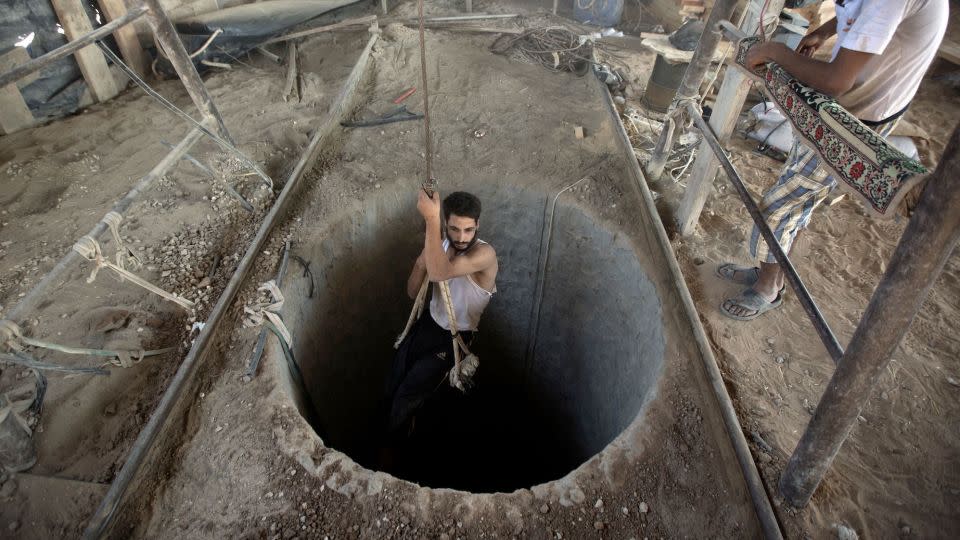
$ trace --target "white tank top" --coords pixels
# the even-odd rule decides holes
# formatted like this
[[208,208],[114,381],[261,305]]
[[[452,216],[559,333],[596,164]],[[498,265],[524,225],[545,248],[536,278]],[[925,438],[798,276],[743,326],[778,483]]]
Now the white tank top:
[[[496,289],[495,285],[493,292],[487,291],[476,283],[470,275],[465,275],[448,280],[451,298],[457,321],[457,329],[463,331],[476,331],[482,314]],[[434,287],[434,291],[430,305],[430,313],[436,323],[444,329],[450,330],[448,314],[438,287]],[[443,245],[444,253],[449,249],[449,240],[444,240]],[[486,244],[483,240],[478,240],[477,244]]]

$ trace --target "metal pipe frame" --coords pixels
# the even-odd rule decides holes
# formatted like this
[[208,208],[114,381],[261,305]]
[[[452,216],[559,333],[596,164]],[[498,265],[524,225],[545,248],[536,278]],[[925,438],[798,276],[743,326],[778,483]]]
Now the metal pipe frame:
[[[124,214],[143,192],[150,188],[156,180],[168,173],[186,154],[194,144],[202,138],[203,134],[201,130],[194,128],[149,172],[144,176],[129,190],[127,194],[113,205],[111,211]],[[84,260],[76,251],[70,249],[67,253],[42,280],[35,285],[7,314],[4,318],[15,321],[25,317],[28,312],[34,308],[43,296],[44,292],[60,280],[66,281],[66,273],[75,263]],[[108,224],[102,219],[86,235],[96,240],[108,230]]]
[[16,67],[0,75],[0,88],[12,84],[25,77],[47,66],[55,61],[74,53],[95,42],[112,34],[120,28],[136,20],[147,12],[146,7],[138,6],[129,10],[125,15],[110,22],[70,42],[26,63]]
[[195,105],[205,117],[215,121],[219,135],[235,147],[235,142],[230,136],[219,112],[197,71],[172,23],[165,13],[158,0],[143,0],[143,5],[147,8],[146,19],[164,52],[174,68]]
[[703,136],[716,156],[741,199],[766,243],[771,253],[777,261],[807,314],[831,358],[836,363],[844,356],[844,350],[803,283],[793,264],[778,242],[767,224],[755,202],[745,187],[739,174],[726,155],[716,136],[693,104],[687,103],[687,112],[701,131]]
[[877,382],[960,240],[960,125],[954,130],[937,168],[929,178],[918,205],[900,240],[883,277],[875,290],[851,340],[847,352],[839,363],[818,405],[814,415],[790,458],[780,479],[779,490],[789,504],[796,507],[805,506],[819,485],[849,434],[856,425],[858,417]]
[[682,304],[703,362],[705,373],[713,391],[721,415],[753,504],[765,538],[775,540],[783,538],[776,516],[756,466],[712,350],[711,345],[697,313],[696,307],[682,276],[682,272],[673,251],[665,229],[659,217],[655,202],[634,154],[627,133],[622,124],[608,88],[597,79],[607,108],[611,115],[618,141],[634,180],[632,184],[642,204],[641,211],[652,217],[650,221],[661,250],[669,268],[674,287]]
[[316,162],[323,141],[339,127],[339,122],[355,105],[353,97],[366,74],[369,57],[378,37],[375,33],[369,40],[349,78],[323,123],[315,132],[303,154],[238,264],[237,268],[209,315],[206,322],[174,376],[149,420],[134,442],[123,465],[111,485],[109,490],[89,522],[83,536],[87,539],[101,538],[108,534],[117,516],[118,509],[131,495],[130,488],[134,480],[149,474],[145,470],[150,453],[162,430],[166,427],[172,411],[179,404],[184,389],[195,381],[194,376],[202,359],[214,342],[214,336],[273,228],[290,204],[306,170]]

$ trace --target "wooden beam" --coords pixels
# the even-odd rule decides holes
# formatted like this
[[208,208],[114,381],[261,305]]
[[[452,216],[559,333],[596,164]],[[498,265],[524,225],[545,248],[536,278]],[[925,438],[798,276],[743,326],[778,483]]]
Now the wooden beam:
[[[677,215],[678,225],[680,234],[685,236],[691,234],[695,228],[719,167],[719,162],[710,149],[706,141],[702,141]],[[732,133],[749,91],[749,82],[746,76],[733,69],[728,69],[717,96],[715,108],[711,115],[709,123],[720,142],[725,144]],[[751,0],[746,17],[739,29],[752,36],[758,29],[760,6],[764,5],[764,0]],[[770,0],[764,13],[779,13],[783,8],[784,0]]]
[[[706,141],[701,141],[695,161],[677,215],[679,231],[681,235],[686,236],[693,233],[706,200],[711,190],[716,174],[719,169],[719,162]],[[732,133],[737,119],[750,88],[749,82],[744,74],[735,69],[727,69],[723,83],[718,93],[709,123],[720,142],[725,144]]]
[[[16,83],[9,84],[0,89],[0,130],[4,134],[12,133],[33,125],[35,120],[32,113],[26,104],[19,89],[36,79],[38,75],[34,73],[22,79]],[[0,72],[5,72],[30,61],[30,57],[25,48],[19,47],[14,48],[0,56]]]
[[[75,53],[75,57],[92,96],[97,101],[104,101],[118,94],[119,90],[110,71],[102,52],[94,45],[89,45]],[[58,18],[68,40],[75,40],[92,31],[92,26],[80,0],[50,0]]]
[[269,39],[263,45],[285,41],[331,31],[350,28],[356,26],[368,26],[378,20],[374,14],[357,18],[349,19],[332,24],[288,34]]
[[[143,77],[147,75],[149,66],[149,60],[141,45],[134,26],[126,25],[116,31],[114,35],[123,59],[139,76]],[[99,0],[99,4],[105,13],[107,20],[112,21],[121,17],[127,13],[127,8],[123,0]]]

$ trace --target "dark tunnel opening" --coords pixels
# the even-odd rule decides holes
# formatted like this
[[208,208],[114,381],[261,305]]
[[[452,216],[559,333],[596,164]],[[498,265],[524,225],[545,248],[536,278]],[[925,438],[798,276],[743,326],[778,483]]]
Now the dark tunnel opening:
[[[500,265],[496,293],[483,317],[474,348],[481,361],[474,390],[465,395],[442,383],[418,413],[408,446],[396,454],[392,474],[425,486],[479,492],[507,492],[561,478],[604,448],[634,420],[655,393],[663,364],[663,325],[660,302],[625,235],[602,228],[595,219],[577,207],[558,204],[554,213],[548,261],[541,271],[541,234],[550,212],[545,210],[554,195],[487,186],[477,192],[485,204],[478,235],[496,248]],[[343,452],[365,467],[378,470],[378,449],[382,442],[380,407],[396,339],[412,307],[404,287],[412,263],[422,246],[422,225],[411,202],[388,192],[358,212],[315,232],[315,242],[303,241],[296,251],[315,263],[316,294],[309,300],[297,279],[284,286],[287,303],[284,316],[297,338],[294,349],[306,385],[302,401],[312,406],[311,423],[326,445]],[[544,279],[538,318],[535,314],[537,280]]]

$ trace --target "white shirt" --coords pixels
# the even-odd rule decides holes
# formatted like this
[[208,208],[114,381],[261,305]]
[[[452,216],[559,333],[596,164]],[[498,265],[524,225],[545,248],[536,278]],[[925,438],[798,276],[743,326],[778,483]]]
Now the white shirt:
[[838,103],[861,120],[877,121],[885,119],[905,108],[913,98],[927,69],[935,56],[946,29],[949,12],[948,0],[838,0],[836,4],[837,38],[833,51],[834,58],[841,48],[874,54],[862,70],[851,89],[837,98]]
[[[471,275],[466,275],[449,279],[448,281],[451,298],[457,322],[457,331],[476,331],[482,314],[496,290],[488,291],[475,282]],[[436,323],[443,328],[450,330],[449,318],[439,288],[435,286],[430,305],[430,313]],[[449,247],[449,240],[444,240],[443,245],[444,253]],[[477,244],[487,243],[478,239]]]

